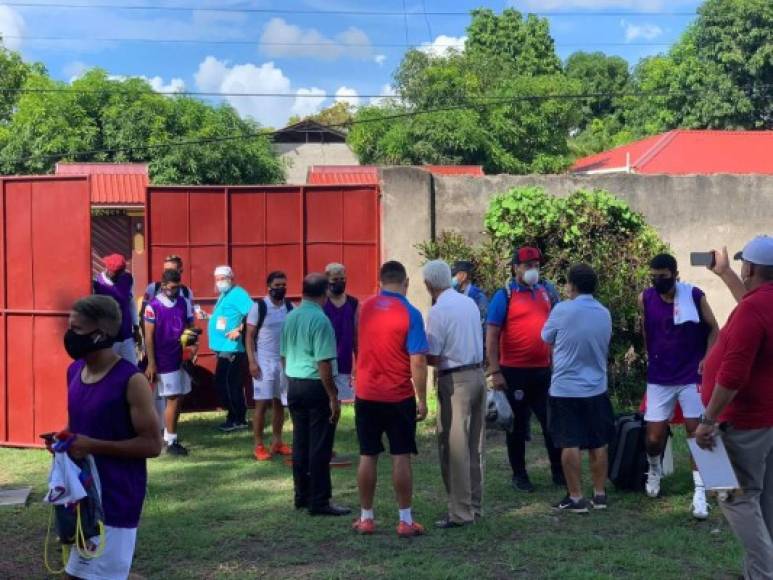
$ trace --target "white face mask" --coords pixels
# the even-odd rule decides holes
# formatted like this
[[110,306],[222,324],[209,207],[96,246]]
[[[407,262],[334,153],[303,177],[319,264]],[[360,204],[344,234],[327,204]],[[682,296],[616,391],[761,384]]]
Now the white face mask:
[[533,269],[526,270],[523,275],[523,279],[526,284],[530,286],[534,286],[539,282],[540,276],[539,270],[536,268],[531,268]]
[[219,293],[224,293],[231,289],[232,284],[230,281],[224,280],[220,280],[222,281],[217,281],[215,284],[216,288]]

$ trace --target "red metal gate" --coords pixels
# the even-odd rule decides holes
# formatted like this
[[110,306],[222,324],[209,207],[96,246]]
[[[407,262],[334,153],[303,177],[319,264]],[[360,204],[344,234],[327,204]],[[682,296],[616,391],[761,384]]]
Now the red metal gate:
[[2,213],[0,243],[0,358],[0,445],[39,446],[38,434],[63,428],[67,421],[65,372],[70,361],[62,346],[62,339],[71,305],[77,298],[90,293],[91,267],[90,244],[90,191],[88,177],[48,177],[0,178]]
[[[185,262],[185,280],[204,310],[210,311],[215,301],[213,271],[218,264],[231,264],[238,282],[254,297],[266,295],[265,278],[271,270],[283,270],[288,276],[288,295],[300,298],[302,278],[308,272],[323,270],[326,264],[333,261],[344,263],[348,269],[348,291],[362,299],[376,292],[380,249],[379,191],[377,186],[339,186],[149,187],[146,205],[147,225],[147,242],[150,278],[158,280],[164,257],[169,254],[179,254]],[[200,359],[202,386],[186,401],[188,409],[212,409],[217,405],[211,383],[215,362],[214,355],[206,348],[207,338],[203,335]],[[251,401],[251,389],[246,390]]]

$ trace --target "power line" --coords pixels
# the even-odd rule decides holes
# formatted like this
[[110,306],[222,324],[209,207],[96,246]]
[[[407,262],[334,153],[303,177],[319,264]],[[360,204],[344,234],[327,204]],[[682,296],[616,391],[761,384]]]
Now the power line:
[[[28,41],[57,42],[94,42],[117,43],[179,44],[236,45],[256,45],[301,48],[305,47],[314,48],[425,48],[425,44],[399,43],[344,42],[332,40],[325,42],[284,42],[278,41],[264,42],[259,39],[243,40],[215,39],[156,38],[128,37],[77,37],[55,36],[2,35],[2,39],[10,39]],[[558,47],[572,48],[585,47],[630,47],[671,46],[673,42],[586,42],[582,43],[553,43]],[[449,48],[458,46],[458,43],[436,43],[431,46]]]
[[[586,99],[604,97],[627,97],[648,98],[688,94],[702,91],[684,89],[680,91],[661,91],[614,93],[598,93],[535,95],[522,95],[506,97],[494,97],[491,102],[477,104],[465,103],[425,109],[412,110],[366,119],[353,120],[349,122],[335,123],[320,126],[327,129],[345,128],[358,125],[377,123],[435,113],[469,109],[485,110],[490,107],[516,102],[561,99]],[[60,159],[67,157],[73,158],[106,154],[126,153],[192,145],[210,144],[253,139],[264,137],[270,138],[281,131],[259,131],[253,133],[210,138],[184,140],[128,147],[35,155],[14,159],[11,163],[23,163],[33,160]],[[759,87],[770,88],[770,84]]]
[[[201,7],[191,6],[174,6],[130,4],[112,4],[96,3],[90,4],[70,3],[15,2],[6,0],[3,5],[15,7],[37,8],[80,9],[102,9],[126,11],[187,12],[235,13],[248,14],[318,15],[334,15],[395,17],[414,16],[420,17],[426,14],[434,16],[469,16],[471,11],[422,11],[338,10],[323,10],[268,8]],[[555,17],[602,16],[618,17],[625,16],[696,16],[696,11],[616,11],[610,12],[589,10],[587,11],[523,11],[523,13]]]

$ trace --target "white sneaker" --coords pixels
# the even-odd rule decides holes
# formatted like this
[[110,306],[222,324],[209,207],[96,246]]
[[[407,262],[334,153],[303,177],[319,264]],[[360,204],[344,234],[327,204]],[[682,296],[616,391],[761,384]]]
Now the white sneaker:
[[659,470],[653,470],[651,467],[647,475],[647,480],[645,485],[645,489],[646,493],[649,497],[654,498],[658,497],[660,493],[660,485],[662,477],[662,471],[658,469]]
[[709,515],[709,506],[706,499],[705,490],[703,487],[696,487],[695,490],[692,505],[692,514],[694,518],[701,520],[707,519]]

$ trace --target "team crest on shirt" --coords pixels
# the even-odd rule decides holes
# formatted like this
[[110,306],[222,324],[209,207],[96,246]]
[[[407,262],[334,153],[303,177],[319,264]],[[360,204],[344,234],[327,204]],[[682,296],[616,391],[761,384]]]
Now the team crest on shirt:
[[144,314],[144,318],[147,320],[152,322],[155,321],[155,313],[153,309],[149,304],[145,309]]

